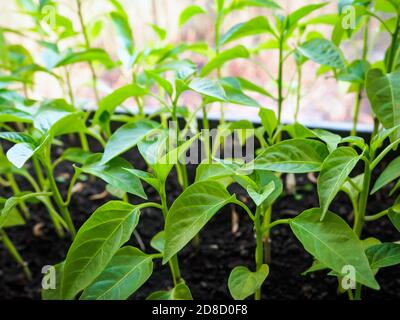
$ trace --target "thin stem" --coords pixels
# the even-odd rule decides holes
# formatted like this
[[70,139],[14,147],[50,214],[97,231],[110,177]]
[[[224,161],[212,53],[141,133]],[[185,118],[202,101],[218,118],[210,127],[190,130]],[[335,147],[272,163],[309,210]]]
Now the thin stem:
[[400,143],[400,139],[398,139],[396,140],[385,148],[374,160],[371,164],[370,166],[371,170],[374,170],[376,167],[385,156],[393,149],[397,147]]
[[[177,255],[175,255],[169,260],[169,265],[173,279],[173,281],[175,286],[180,283],[182,279],[180,271],[179,263]],[[162,182],[160,190],[161,205],[161,209],[164,217],[165,220],[168,214],[168,207],[165,189],[165,182]]]
[[372,173],[370,167],[370,163],[368,159],[364,158],[364,164],[365,162],[364,178],[362,191],[360,196],[358,209],[358,213],[355,217],[355,220],[353,229],[359,238],[360,237],[364,224],[365,217],[368,199],[370,187]]
[[238,205],[243,208],[251,219],[253,221],[255,221],[255,217],[252,213],[250,209],[249,209],[247,205],[246,205],[242,202],[236,199],[234,199],[233,198],[232,203]]
[[301,91],[302,73],[302,69],[301,65],[298,65],[297,68],[297,73],[298,81],[296,97],[296,107],[294,117],[294,121],[297,122],[298,120],[298,115],[300,110],[301,96]]
[[29,280],[33,277],[32,276],[29,268],[27,264],[23,259],[14,245],[6,233],[3,229],[0,229],[0,235],[2,242],[3,240],[4,245],[8,250],[18,264],[22,267],[25,274]]
[[392,35],[391,48],[390,46],[389,58],[387,66],[387,72],[390,73],[392,72],[395,65],[394,65],[396,61],[395,60],[396,52],[397,48],[396,43],[397,43],[400,32],[400,13],[397,18],[396,27],[395,31]]
[[[86,27],[84,22],[82,10],[82,4],[81,0],[76,0],[79,19],[81,27],[85,42],[86,49],[90,49],[90,43]],[[88,64],[91,71],[92,77],[93,88],[95,95],[95,96],[97,103],[101,100],[100,99],[97,87],[97,76],[94,69],[93,65],[90,61]]]
[[385,210],[373,215],[365,216],[365,221],[374,221],[379,219],[389,214],[390,213],[389,209],[387,209]]
[[283,93],[283,48],[284,42],[283,37],[282,35],[279,39],[279,53],[278,80],[277,78],[278,86],[278,124],[276,125],[280,126],[282,120],[282,116],[283,100],[284,100]]
[[[10,185],[11,190],[12,190],[14,195],[17,195],[22,192],[21,191],[15,179],[13,174],[7,172],[6,177]],[[19,207],[24,214],[25,218],[29,219],[30,217],[29,209],[28,208],[24,202],[25,201],[20,200],[18,203]]]
[[277,220],[269,224],[269,227],[263,230],[263,232],[264,234],[276,226],[284,224],[289,224],[291,220],[292,219],[281,219]]
[[271,206],[269,207],[268,207],[264,214],[263,222],[262,225],[262,229],[264,230],[268,230],[267,232],[263,233],[264,253],[264,260],[266,264],[270,264],[271,262],[271,246],[270,237],[269,226],[271,222],[272,210],[272,206]]
[[[255,221],[254,219],[256,238],[256,249],[255,256],[256,270],[258,271],[261,267],[263,265],[264,259],[264,250],[263,235],[261,223],[261,208],[257,206],[256,212]],[[261,298],[261,288],[255,292],[255,300],[260,300]]]
[[74,225],[68,208],[64,202],[61,195],[53,175],[50,156],[50,145],[47,150],[43,164],[44,169],[49,182],[50,188],[53,194],[53,198],[61,214],[67,225],[73,240],[76,235],[76,230]]

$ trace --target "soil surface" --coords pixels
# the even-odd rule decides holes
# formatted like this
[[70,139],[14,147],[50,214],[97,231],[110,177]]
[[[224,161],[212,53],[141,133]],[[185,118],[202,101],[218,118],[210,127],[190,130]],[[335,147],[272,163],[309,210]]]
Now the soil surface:
[[[195,299],[205,300],[231,299],[227,286],[227,281],[231,270],[236,266],[242,265],[254,269],[254,260],[255,242],[252,224],[243,210],[237,207],[229,206],[222,209],[201,232],[201,243],[197,249],[189,245],[179,256],[182,274],[190,288]],[[53,265],[64,260],[71,241],[68,237],[61,239],[57,237],[45,208],[41,205],[29,204],[32,218],[25,226],[6,230],[9,236],[23,257],[28,263],[33,275],[32,281],[28,281],[20,268],[0,243],[0,299],[40,299],[42,268],[46,265]],[[292,299],[347,299],[347,295],[338,295],[337,290],[337,279],[329,276],[323,271],[307,275],[301,275],[313,262],[312,257],[305,251],[288,226],[278,226],[272,230],[270,274],[263,287],[263,299],[273,300]],[[296,193],[291,195],[287,188],[274,207],[273,219],[295,216],[308,208],[318,207],[318,198],[315,185],[306,175],[297,175],[296,180]],[[114,198],[104,193],[105,184],[97,179],[88,179],[81,182],[81,189],[73,195],[70,210],[76,226],[82,225],[99,206]],[[381,286],[381,291],[364,289],[362,299],[400,299],[400,266],[380,270],[376,277]],[[163,228],[162,212],[152,208],[143,210],[137,230],[145,247],[145,251],[149,253],[154,251],[149,244],[152,237]],[[152,292],[171,288],[172,280],[168,268],[156,263],[153,275],[145,285],[135,293],[132,299],[144,299]],[[362,238],[375,237],[383,241],[399,241],[399,234],[386,217],[377,221],[366,223]],[[388,188],[371,197],[367,212],[376,213],[387,208],[394,202],[394,198],[388,198]],[[56,175],[60,188],[65,196],[73,169],[70,163],[66,162],[57,167]],[[331,209],[352,223],[350,201],[341,192]],[[179,195],[180,189],[174,172],[168,181],[167,190],[170,204]],[[145,169],[143,161],[135,151],[130,151],[125,156],[137,169]],[[239,186],[232,186],[231,191],[236,192],[239,199],[245,202],[254,210],[253,205]],[[158,196],[150,186],[145,185],[145,189],[150,201],[159,201]],[[233,232],[232,216],[237,213],[239,227],[237,231]],[[54,147],[54,157],[62,153],[62,147]],[[192,180],[195,173],[195,167],[189,167],[189,175]],[[8,189],[0,189],[0,196],[9,196]],[[137,239],[133,236],[130,244],[140,247]],[[20,180],[21,190],[27,190],[28,186]],[[130,202],[137,203],[139,199],[132,197]],[[75,144],[66,142],[64,148]]]

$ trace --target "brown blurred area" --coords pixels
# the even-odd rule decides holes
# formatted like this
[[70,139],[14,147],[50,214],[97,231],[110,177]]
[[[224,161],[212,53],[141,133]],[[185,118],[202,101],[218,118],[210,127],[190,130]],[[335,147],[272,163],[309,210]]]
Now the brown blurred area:
[[[205,41],[212,45],[214,39],[213,18],[213,0],[120,0],[130,17],[136,45],[140,50],[149,44],[157,46],[160,42],[148,24],[153,22],[168,31],[167,41],[171,43]],[[353,93],[348,93],[348,84],[336,81],[327,75],[316,77],[318,66],[310,61],[304,65],[303,78],[303,95],[299,120],[306,124],[317,125],[322,122],[331,123],[335,126],[351,122],[355,98]],[[265,51],[251,61],[236,60],[223,67],[222,76],[241,76],[275,93],[276,85],[271,77],[276,75],[278,57],[274,51]],[[92,46],[104,48],[115,60],[117,44],[112,26],[107,20],[107,14],[112,8],[107,0],[83,0],[84,17],[87,23],[100,17],[104,18],[105,24],[100,36],[93,42]],[[90,72],[85,64],[79,64],[72,68],[72,80],[74,92],[80,104],[93,105],[93,93],[90,87]],[[284,73],[287,97],[283,114],[283,121],[292,122],[295,103],[296,80],[294,63],[288,60],[284,68]],[[29,27],[31,23],[29,18],[19,13],[14,1],[3,1],[0,25],[22,30]],[[103,96],[130,81],[130,75],[128,71],[115,70],[109,71],[101,70],[98,72],[100,77],[99,90]],[[63,95],[61,88],[51,77],[39,73],[36,77],[36,84],[30,95],[35,98],[56,98]],[[189,4],[199,4],[208,9],[211,14],[197,16],[180,30],[178,26],[179,13]],[[233,25],[258,15],[272,16],[267,9],[251,8],[231,15],[222,28],[226,31]],[[246,119],[253,120],[257,118],[258,109],[239,106],[226,106],[226,119]],[[382,60],[387,40],[376,37],[378,25],[371,23],[371,42],[375,47],[369,54],[370,61]],[[344,42],[342,48],[348,61],[360,58],[362,49],[362,37],[360,35],[350,41]],[[42,54],[39,46],[32,40],[15,36],[6,37],[10,42],[21,43],[28,48],[40,65],[42,61]],[[62,0],[58,2],[62,14],[72,19],[76,30],[79,31],[79,22],[75,12],[75,0]],[[285,0],[279,2],[287,14],[302,5],[322,2],[311,0]],[[370,125],[371,121],[369,104],[364,99],[359,120],[361,125]],[[263,36],[248,38],[240,43],[250,48],[267,39]],[[322,13],[335,13],[337,9],[337,1],[332,1],[329,5],[311,16],[316,16]],[[275,109],[274,101],[258,96],[253,96],[265,107]],[[192,95],[186,95],[182,102],[192,107],[198,103],[198,98]],[[318,25],[314,28],[330,38],[331,27]],[[197,55],[191,57],[200,65],[205,63],[204,57]],[[149,100],[145,104],[152,109],[157,107],[156,101]],[[218,109],[214,108],[209,114],[213,117],[218,117]],[[71,44],[66,42],[64,50]]]

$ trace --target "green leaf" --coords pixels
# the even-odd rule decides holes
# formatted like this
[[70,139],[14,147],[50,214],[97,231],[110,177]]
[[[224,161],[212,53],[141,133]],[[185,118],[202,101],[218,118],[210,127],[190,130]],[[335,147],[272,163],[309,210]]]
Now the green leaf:
[[146,75],[154,80],[158,84],[167,92],[170,97],[172,97],[173,93],[173,87],[171,83],[163,77],[156,73],[151,71],[145,70]]
[[234,47],[220,53],[212,59],[205,65],[201,71],[201,76],[205,76],[212,72],[214,70],[218,68],[220,68],[226,63],[229,61],[240,58],[248,58],[249,56],[249,52],[244,46],[240,45]]
[[[42,300],[48,300],[46,301],[55,300],[62,300],[61,291],[62,276],[63,276],[65,261],[54,266],[54,269],[50,269],[49,272],[55,272],[54,277],[55,275],[55,287],[54,289],[48,288],[50,289],[42,289],[41,294]],[[49,281],[53,281],[54,279],[49,273]]]
[[198,93],[208,97],[214,98],[221,101],[225,101],[227,98],[225,94],[225,92],[223,88],[219,82],[204,78],[195,78],[188,84],[188,88]]
[[296,49],[302,54],[302,55],[311,60],[319,64],[337,69],[341,69],[345,68],[345,62],[343,56],[343,54],[338,47],[337,47],[331,42],[325,39],[320,38],[316,38],[306,42]]
[[131,84],[120,88],[116,90],[102,99],[99,103],[99,107],[96,112],[94,116],[93,123],[96,124],[101,124],[108,123],[115,109],[119,106],[126,100],[131,97],[138,97],[147,94],[147,89],[141,87],[135,84]]
[[7,157],[10,162],[16,167],[18,168],[22,168],[27,161],[32,157],[36,150],[36,148],[34,145],[26,143],[20,143],[16,144],[7,151]]
[[220,84],[221,83],[226,96],[226,100],[231,103],[252,107],[260,107],[259,103],[255,100],[247,95],[243,92],[239,82],[234,78],[225,78],[220,80]]
[[124,243],[128,241],[139,220],[140,211],[134,206],[120,201],[110,201],[96,210],[78,231],[77,235],[68,252],[65,264],[61,290],[63,299],[72,299],[82,290],[89,286],[103,271],[116,253]]
[[231,2],[230,11],[244,9],[242,8],[249,7],[256,7],[274,9],[281,9],[281,8],[275,1],[269,0],[239,0]]
[[257,207],[261,206],[268,197],[273,193],[275,189],[275,185],[274,181],[271,181],[271,182],[264,186],[261,190],[257,190],[251,185],[247,186],[247,191],[250,197],[255,203]]
[[15,143],[27,143],[33,145],[37,144],[36,143],[35,139],[30,135],[26,133],[20,132],[0,132],[0,139],[2,139]]
[[274,171],[284,173],[301,173],[316,172],[321,170],[322,163],[329,153],[324,143],[315,140],[303,139],[293,139],[281,142],[265,149],[250,165],[254,165],[254,169]]
[[104,164],[123,153],[129,150],[135,146],[155,129],[159,127],[159,124],[153,121],[149,120],[141,120],[140,121],[136,121],[124,125],[115,131],[115,132],[110,138],[105,148],[104,153],[102,157],[101,163]]
[[132,167],[129,162],[122,158],[115,158],[105,164],[100,161],[101,154],[95,154],[85,162],[84,166],[80,168],[75,167],[79,172],[83,172],[87,174],[93,175],[103,180],[109,184],[125,192],[136,195],[144,199],[148,199],[144,191],[140,180],[138,177],[124,168],[130,169]]
[[326,3],[316,4],[307,5],[300,8],[291,13],[287,18],[287,24],[289,28],[293,27],[299,21],[303,18],[307,16],[316,10],[323,7],[327,5],[327,1]]
[[235,300],[243,300],[253,294],[260,289],[262,285],[268,276],[269,272],[269,268],[268,265],[264,264],[256,272],[252,272],[246,267],[240,266],[233,269],[229,277],[228,284],[229,289],[232,296]]
[[400,244],[392,243],[383,243],[370,247],[366,250],[366,254],[369,260],[371,268],[374,270],[382,268],[396,265],[400,264]]
[[126,50],[129,55],[132,55],[134,52],[134,42],[133,35],[129,22],[127,15],[120,12],[111,12],[110,15],[112,23],[115,29],[117,34],[117,38],[121,46]]
[[152,238],[152,239],[150,243],[151,247],[158,251],[162,253],[164,252],[165,244],[165,233],[166,232],[162,231],[158,233]]
[[177,284],[172,290],[168,291],[161,291],[155,292],[150,295],[145,299],[148,300],[193,300],[193,298],[189,288],[184,282]]
[[322,165],[322,169],[318,178],[318,192],[320,204],[322,212],[321,220],[324,218],[325,214],[328,210],[331,203],[341,189],[346,180],[357,164],[361,157],[357,153],[352,147],[340,147],[333,151],[325,160]]
[[364,85],[366,77],[367,74],[371,66],[368,62],[360,60],[356,60],[346,67],[347,68],[338,74],[338,79],[342,81],[345,81],[362,85]]
[[[374,113],[385,128],[388,129],[400,125],[400,72],[394,72],[389,74],[385,74],[379,69],[372,69],[367,73],[366,87],[366,91]],[[400,138],[400,128],[391,136],[394,138]]]
[[152,256],[146,254],[134,247],[127,246],[120,249],[113,257],[102,273],[98,276],[90,286],[85,289],[80,299],[83,300],[125,300],[138,290],[149,278],[153,271],[153,265]]
[[400,232],[400,197],[398,197],[395,202],[395,205],[389,209],[389,213],[388,216],[390,220],[396,229]]
[[277,127],[278,122],[274,111],[264,108],[260,108],[259,115],[260,119],[261,117],[261,122],[265,130],[270,138],[272,137],[274,132]]
[[364,251],[362,243],[354,232],[343,219],[331,212],[327,211],[324,221],[319,221],[322,214],[321,209],[317,208],[305,211],[301,214],[290,221],[291,229],[307,251],[325,266],[342,275],[342,268],[349,265],[355,267],[356,280],[357,282],[374,289],[379,290],[379,285],[375,279]]
[[186,189],[175,201],[171,207],[167,216],[165,227],[165,249],[163,261],[164,264],[169,261],[171,257],[181,250],[186,244],[190,242],[215,214],[223,207],[234,200],[236,196],[231,196],[224,187],[220,183],[213,181],[204,181],[195,183]]
[[391,161],[377,179],[371,192],[372,195],[388,184],[393,181],[400,177],[400,157],[398,157]]
[[226,33],[221,37],[219,45],[221,46],[232,41],[245,37],[249,36],[262,34],[271,32],[272,30],[270,25],[267,19],[263,16],[259,16],[252,19],[246,22],[237,24],[234,26]]
[[5,198],[0,198],[0,228],[4,228],[2,229],[13,227],[24,225],[25,223],[24,219],[22,217],[16,207],[18,203],[19,198],[17,197],[10,197],[12,198],[4,199]]
[[0,106],[0,123],[9,122],[19,122],[28,123],[32,122],[33,118],[32,114],[24,110],[21,110],[17,108],[5,106]]
[[102,49],[89,49],[84,51],[74,53],[70,52],[60,60],[57,63],[54,67],[56,68],[83,62],[92,62],[96,61],[102,64],[107,68],[113,67],[114,63],[111,59],[106,51]]
[[200,14],[204,14],[208,13],[201,7],[197,5],[192,5],[190,6],[189,6],[181,12],[179,19],[179,26],[181,27],[185,24],[193,17]]

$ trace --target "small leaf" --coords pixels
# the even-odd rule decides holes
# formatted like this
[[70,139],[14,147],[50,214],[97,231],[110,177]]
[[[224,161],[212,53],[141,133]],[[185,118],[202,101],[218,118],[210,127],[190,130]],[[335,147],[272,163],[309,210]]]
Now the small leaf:
[[147,300],[193,300],[193,298],[189,288],[184,282],[177,284],[172,290],[168,291],[161,291],[155,292],[149,295],[146,299]]
[[162,253],[164,252],[165,244],[165,233],[166,232],[162,231],[158,233],[152,238],[152,239],[150,243],[151,247],[158,251]]
[[328,210],[331,203],[346,181],[352,171],[360,159],[361,158],[353,148],[347,147],[340,147],[334,151],[324,160],[318,180],[318,192],[322,214],[321,220],[323,219],[325,214]]
[[152,256],[146,254],[134,247],[127,246],[118,250],[104,270],[94,281],[90,286],[85,289],[80,299],[83,300],[125,300],[138,290],[149,278],[153,271],[153,265]]
[[96,210],[78,231],[77,235],[68,252],[65,264],[61,290],[63,299],[72,299],[82,290],[89,286],[103,271],[116,253],[124,243],[128,241],[139,220],[139,211],[135,206],[119,201],[110,201]]
[[32,157],[36,150],[35,146],[31,144],[25,143],[18,143],[8,150],[7,155],[8,160],[16,167],[18,168],[22,168],[27,161]]
[[209,79],[203,78],[194,78],[188,85],[189,88],[194,91],[205,96],[217,99],[217,100],[224,101],[227,99],[225,93],[225,92],[221,85],[217,82]]
[[320,39],[313,39],[301,45],[297,50],[303,55],[309,59],[319,64],[339,69],[343,69],[345,66],[343,55],[339,48],[329,41],[328,40],[319,38]]
[[[389,74],[385,74],[379,69],[372,69],[367,73],[366,87],[366,91],[374,113],[385,128],[389,129],[394,127],[400,125],[400,72],[394,72]],[[394,133],[392,135],[392,139],[400,138],[400,128]]]
[[337,273],[342,274],[342,268],[349,265],[355,267],[356,281],[369,287],[378,290],[380,286],[375,279],[364,251],[362,243],[354,232],[343,219],[331,212],[327,211],[324,221],[319,221],[322,214],[321,209],[317,208],[305,211],[301,214],[290,221],[291,228],[295,235],[303,245],[305,249],[324,265]]
[[267,19],[263,16],[259,16],[250,20],[246,22],[237,24],[231,28],[228,32],[221,37],[220,42],[220,46],[232,41],[245,37],[253,35],[257,35],[265,33],[268,33],[272,31],[271,27]]
[[366,254],[369,260],[371,268],[374,270],[395,265],[400,264],[400,244],[392,243],[382,243],[371,247],[366,250]]
[[253,294],[258,290],[259,290],[269,274],[269,270],[268,265],[264,264],[256,272],[252,272],[247,268],[242,266],[234,268],[231,273],[229,277],[228,284],[229,289],[232,296],[235,300],[243,300]]
[[201,72],[201,76],[205,76],[212,72],[214,70],[221,67],[226,63],[229,61],[240,58],[248,58],[249,56],[249,52],[244,46],[240,45],[239,45],[232,48],[222,52],[208,62],[203,68]]
[[274,132],[277,127],[278,122],[274,111],[264,108],[260,108],[259,115],[260,119],[261,117],[261,122],[265,130],[270,138],[272,137]]
[[171,207],[167,216],[165,227],[165,249],[163,263],[167,262],[189,242],[190,242],[215,214],[223,207],[234,200],[236,196],[231,196],[220,183],[213,181],[204,181],[195,183],[186,189],[175,201]]
[[275,185],[274,181],[272,181],[264,187],[259,191],[258,191],[251,185],[247,186],[247,191],[250,197],[255,203],[257,207],[261,206],[266,199],[272,194],[275,189]]
[[189,6],[181,12],[179,19],[179,26],[181,27],[185,24],[193,17],[200,14],[206,14],[207,12],[201,7],[197,5],[192,5],[190,6]]
[[54,67],[56,68],[83,62],[91,62],[96,61],[101,63],[107,68],[111,68],[114,64],[114,63],[104,49],[90,49],[83,51],[74,53],[70,52],[59,61],[57,63]]
[[371,192],[372,195],[388,184],[400,177],[400,157],[398,157],[391,161],[377,179]]
[[101,163],[104,164],[123,153],[129,150],[135,146],[155,129],[160,125],[154,121],[148,120],[141,120],[130,123],[124,125],[117,130],[115,132],[110,138],[105,148],[104,153],[102,157]]
[[85,162],[84,166],[76,169],[80,171],[88,174],[93,175],[103,180],[109,184],[121,190],[138,196],[144,199],[148,199],[143,189],[140,179],[135,175],[124,168],[128,169],[133,167],[128,162],[122,158],[115,158],[105,164],[101,164],[100,160],[101,154],[95,154]]

